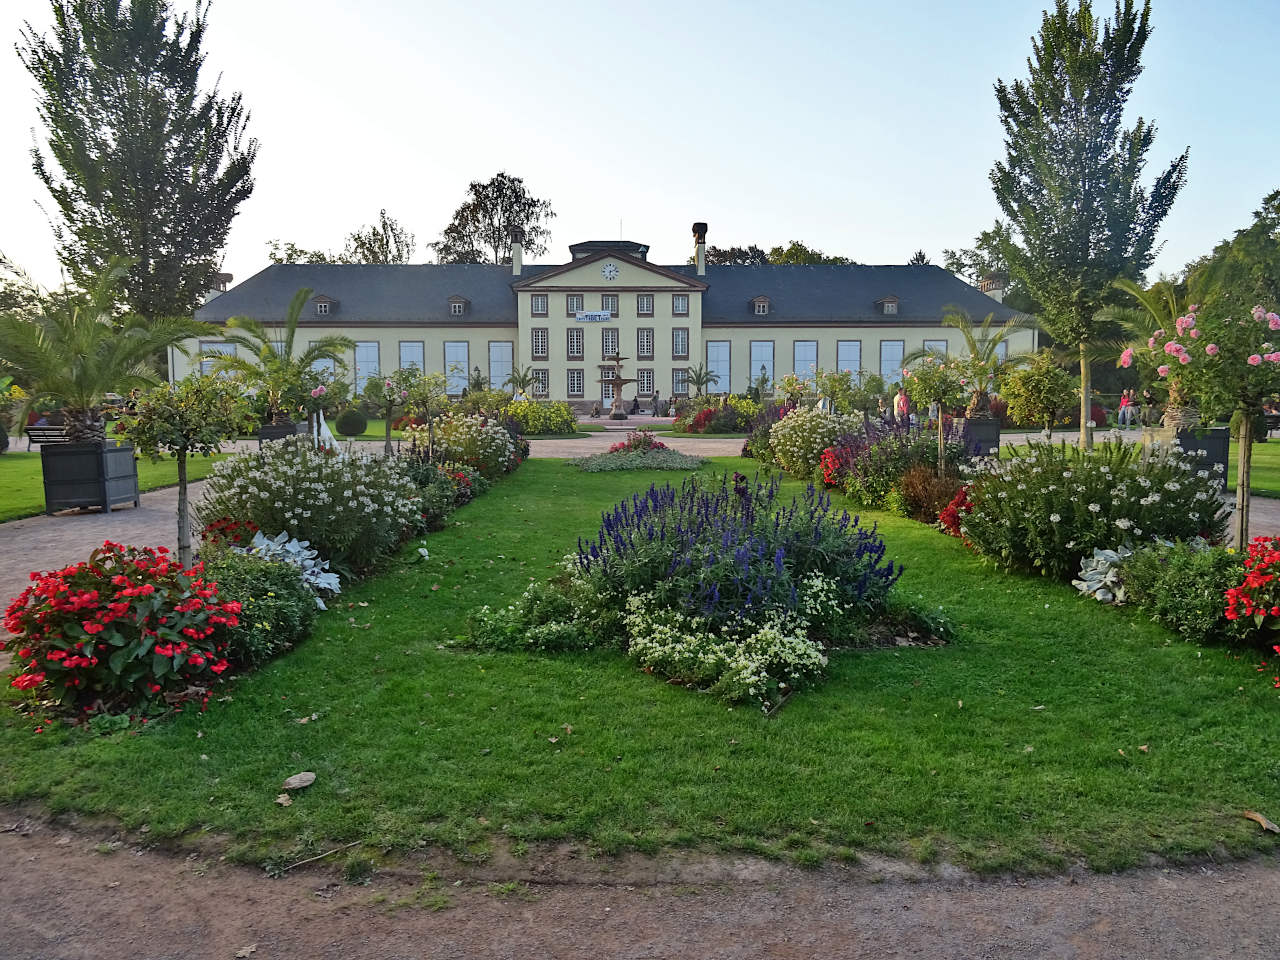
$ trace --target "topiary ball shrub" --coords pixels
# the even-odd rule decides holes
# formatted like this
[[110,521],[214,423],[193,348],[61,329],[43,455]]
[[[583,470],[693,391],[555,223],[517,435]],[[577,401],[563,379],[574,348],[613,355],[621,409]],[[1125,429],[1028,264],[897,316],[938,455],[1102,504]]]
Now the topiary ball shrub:
[[336,429],[339,434],[345,437],[352,437],[362,435],[368,427],[368,419],[362,411],[355,407],[349,407],[340,414],[336,421]]
[[219,631],[226,644],[226,656],[235,665],[246,668],[255,668],[300,642],[309,635],[318,610],[315,595],[302,580],[296,567],[241,553],[226,551],[216,553],[204,563],[205,578],[217,587],[219,597],[240,601],[241,612],[236,624],[223,624]]

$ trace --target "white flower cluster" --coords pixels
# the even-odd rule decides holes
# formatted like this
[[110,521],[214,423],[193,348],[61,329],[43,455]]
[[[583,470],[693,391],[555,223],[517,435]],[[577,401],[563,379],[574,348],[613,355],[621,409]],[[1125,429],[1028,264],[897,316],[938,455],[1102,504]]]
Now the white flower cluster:
[[[474,468],[487,478],[492,479],[511,469],[515,456],[515,445],[510,433],[501,423],[480,415],[442,416],[433,423],[435,458],[464,464]],[[427,425],[414,425],[406,428],[405,435],[411,450],[423,450],[427,448],[429,432]]]
[[307,441],[289,440],[264,443],[259,451],[240,454],[216,464],[207,484],[204,499],[197,509],[198,516],[206,523],[223,516],[252,521],[269,537],[285,531],[321,547],[327,555],[332,555],[331,545],[351,543],[360,537],[360,529],[375,526],[386,529],[393,540],[418,515],[418,490],[394,458],[336,455],[313,448]]
[[799,617],[770,613],[758,624],[744,623],[732,634],[727,626],[719,634],[709,630],[706,620],[666,608],[657,608],[651,595],[629,596],[624,619],[629,640],[629,656],[645,667],[674,679],[708,689],[728,700],[751,700],[759,702],[763,711],[768,711],[791,689],[810,684],[820,677],[828,662],[821,646],[807,637],[807,624]]
[[825,449],[833,445],[840,436],[851,433],[860,433],[862,429],[861,419],[854,416],[828,413],[815,409],[800,408],[793,411],[774,424],[770,431],[770,445],[779,464],[791,474],[802,477],[810,476],[818,464]]

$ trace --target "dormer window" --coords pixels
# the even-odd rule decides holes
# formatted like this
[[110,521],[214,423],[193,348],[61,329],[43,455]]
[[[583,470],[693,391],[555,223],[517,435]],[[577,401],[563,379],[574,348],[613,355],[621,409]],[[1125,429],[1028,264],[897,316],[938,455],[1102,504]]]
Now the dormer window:
[[325,317],[329,316],[333,313],[337,302],[330,297],[321,294],[313,299],[315,317]]
[[751,301],[753,309],[753,314],[757,316],[767,316],[770,312],[770,299],[766,296],[760,296],[755,298]]
[[460,317],[466,314],[469,303],[468,299],[456,295],[450,297],[448,301],[449,307],[449,315],[455,317]]
[[315,305],[315,311],[317,316],[328,316],[330,309],[330,304],[327,302],[317,302]]
[[876,301],[883,316],[893,316],[899,314],[899,298],[895,296],[889,296]]

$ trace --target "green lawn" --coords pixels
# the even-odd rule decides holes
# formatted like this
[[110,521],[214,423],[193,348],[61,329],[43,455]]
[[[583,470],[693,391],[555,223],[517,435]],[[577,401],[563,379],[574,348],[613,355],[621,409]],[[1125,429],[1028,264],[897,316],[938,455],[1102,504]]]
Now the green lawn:
[[526,440],[543,440],[552,439],[554,440],[586,438],[591,436],[591,432],[581,431],[582,430],[569,433],[529,434],[523,435]]
[[[949,646],[836,653],[825,686],[798,695],[772,719],[643,674],[614,652],[550,656],[473,653],[441,645],[463,631],[466,612],[479,603],[502,603],[553,568],[616,498],[671,475],[577,472],[560,461],[533,460],[430,537],[430,561],[400,565],[348,591],[320,621],[314,638],[258,673],[236,681],[208,709],[105,738],[56,727],[38,736],[17,712],[0,713],[0,800],[41,800],[52,810],[112,816],[156,839],[184,836],[244,859],[310,855],[356,839],[390,851],[437,843],[475,860],[501,844],[518,854],[531,842],[575,838],[600,851],[680,845],[770,853],[806,862],[868,849],[927,862],[939,857],[980,869],[1053,870],[1080,859],[1101,870],[1143,863],[1152,854],[1178,858],[1275,850],[1276,838],[1240,816],[1246,808],[1280,816],[1280,770],[1273,737],[1280,721],[1280,695],[1254,654],[1191,647],[1134,612],[1102,607],[1063,585],[997,573],[955,541],[921,525],[878,514],[891,556],[907,564],[901,594],[953,618],[959,638]],[[286,775],[314,770],[318,780],[286,809],[272,803]],[[722,457],[713,469],[755,471],[753,462]]]
[[[370,440],[385,441],[386,419],[369,419],[364,433],[351,438],[342,437],[337,431],[336,420],[328,418],[327,423],[331,431],[338,440],[352,439],[359,440]],[[392,440],[397,440],[403,438],[403,431],[394,428],[391,433]]]
[[[38,450],[32,451],[10,451],[0,456],[0,522],[41,514],[44,510],[44,496],[40,454]],[[155,463],[145,458],[138,461],[139,484],[142,491],[177,484],[176,463],[169,459]],[[211,471],[214,461],[223,458],[219,455],[212,458],[196,457],[189,460],[188,475],[191,480],[202,479]]]

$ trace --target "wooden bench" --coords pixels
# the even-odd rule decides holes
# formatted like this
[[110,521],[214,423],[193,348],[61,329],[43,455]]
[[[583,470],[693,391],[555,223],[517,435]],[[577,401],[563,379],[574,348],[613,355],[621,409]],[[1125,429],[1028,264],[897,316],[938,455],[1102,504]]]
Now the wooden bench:
[[1264,414],[1266,434],[1266,436],[1270,436],[1273,431],[1280,430],[1280,414]]
[[70,442],[66,426],[40,425],[33,425],[23,428],[28,440],[28,449],[30,450],[32,444],[46,444],[65,443]]

